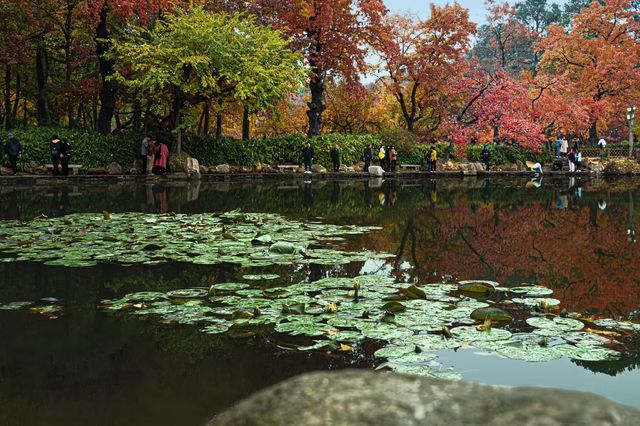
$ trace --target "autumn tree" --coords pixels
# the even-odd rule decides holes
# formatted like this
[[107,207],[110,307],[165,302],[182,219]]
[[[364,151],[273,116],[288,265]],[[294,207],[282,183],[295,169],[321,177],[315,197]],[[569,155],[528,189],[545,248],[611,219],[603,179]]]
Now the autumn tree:
[[469,50],[472,36],[475,32],[475,25],[469,21],[469,11],[457,4],[440,7],[431,4],[430,17],[425,20],[417,20],[411,17],[391,16],[385,22],[383,31],[379,31],[375,44],[389,78],[382,79],[394,95],[401,109],[407,130],[413,132],[418,124],[424,122],[427,131],[435,131],[443,119],[446,89],[449,84],[461,76],[462,65]]
[[250,106],[255,110],[263,110],[299,87],[305,75],[302,65],[302,57],[289,49],[289,42],[280,32],[256,23],[255,19],[240,14],[210,13],[200,7],[167,16],[150,29],[138,27],[130,29],[130,36],[124,41],[116,42],[109,57],[117,62],[115,78],[138,93],[156,94],[169,91],[171,97],[167,125],[168,129],[176,131],[177,138],[176,151],[180,152],[181,121],[183,110],[187,104],[196,105],[213,96],[222,96]]
[[495,74],[491,74],[478,70],[470,70],[467,75],[452,88],[456,107],[452,112],[448,127],[448,134],[451,141],[456,145],[464,147],[472,141],[485,142],[495,142],[505,144],[513,144],[538,150],[542,147],[546,139],[542,126],[534,118],[534,114],[527,87],[507,74],[506,71],[500,71]]
[[328,78],[342,79],[349,84],[355,86],[360,84],[359,76],[367,69],[366,59],[368,50],[366,44],[374,30],[379,29],[386,10],[382,0],[256,0],[262,17],[269,20],[275,27],[285,30],[293,41],[292,48],[302,50],[312,72],[309,81],[310,100],[308,104],[308,136],[315,136],[321,134],[323,113],[326,109],[325,100],[325,83]]
[[624,110],[635,96],[635,89],[640,83],[640,69],[636,66],[640,61],[640,45],[635,38],[639,35],[640,23],[635,18],[630,0],[607,0],[602,2],[595,1],[574,18],[569,33],[557,25],[550,27],[548,36],[539,45],[545,51],[541,61],[541,66],[545,74],[556,77],[566,82],[565,96],[580,102],[589,112],[589,138],[594,144],[598,137],[598,122],[607,120],[616,114],[624,114]]
[[326,126],[330,132],[346,134],[371,133],[378,133],[394,125],[393,119],[390,114],[392,105],[385,87],[381,84],[372,84],[357,91],[345,83],[330,83],[327,88],[327,97]]

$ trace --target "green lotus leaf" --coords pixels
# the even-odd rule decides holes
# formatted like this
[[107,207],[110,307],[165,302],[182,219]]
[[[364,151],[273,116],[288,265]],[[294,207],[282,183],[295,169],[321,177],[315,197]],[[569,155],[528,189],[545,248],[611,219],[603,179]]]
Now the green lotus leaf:
[[276,274],[262,274],[258,275],[246,274],[248,275],[243,275],[243,279],[253,281],[260,281],[275,280],[280,278],[280,276]]
[[462,326],[460,327],[456,327],[450,330],[451,334],[458,339],[472,343],[478,341],[482,342],[485,341],[491,341],[508,340],[512,334],[508,331],[503,329],[493,328],[482,331],[473,326]]
[[205,298],[209,296],[209,290],[206,288],[192,288],[188,289],[181,289],[169,291],[166,295],[171,298],[182,299]]
[[474,310],[470,315],[472,319],[482,321],[487,320],[496,321],[510,321],[514,318],[507,312],[501,309],[492,307],[482,307]]
[[579,346],[583,345],[590,346],[606,345],[611,343],[611,340],[603,336],[594,333],[584,332],[569,332],[562,335],[562,338],[568,342]]
[[462,380],[462,376],[460,374],[450,371],[443,371],[437,370],[425,365],[407,365],[391,363],[387,366],[395,372],[401,374],[419,376],[451,381],[458,381]]
[[467,281],[460,281],[458,289],[463,292],[472,293],[485,294],[494,291],[499,285],[496,283],[491,281],[473,280],[469,280]]
[[577,320],[569,318],[557,317],[553,318],[552,320],[544,317],[534,317],[526,320],[527,324],[536,328],[547,331],[552,334],[541,334],[544,335],[553,336],[562,334],[563,333],[571,331],[578,331],[584,329],[584,324]]
[[621,355],[620,353],[614,350],[597,346],[592,346],[580,345],[576,346],[567,344],[565,345],[559,345],[554,347],[554,349],[560,352],[564,356],[571,359],[585,361],[610,361],[619,359]]
[[560,300],[552,298],[543,298],[527,297],[525,298],[514,298],[511,300],[515,303],[521,304],[527,306],[532,306],[536,307],[541,306],[546,306],[551,307],[560,305]]
[[7,311],[16,310],[20,310],[29,306],[33,305],[33,302],[23,301],[18,301],[16,302],[12,302],[2,305],[0,305],[0,310],[9,310]]
[[229,330],[231,325],[225,322],[219,321],[215,322],[209,322],[209,326],[204,327],[200,329],[205,333],[210,334],[221,334],[225,333]]
[[425,292],[414,285],[412,285],[408,287],[400,290],[400,294],[407,298],[408,299],[426,299],[426,294]]
[[416,352],[416,346],[388,346],[377,350],[374,354],[374,358],[384,358],[391,359],[399,357],[406,354],[411,354]]
[[509,288],[507,290],[513,293],[519,294],[524,297],[545,297],[553,294],[553,290],[545,287],[539,286],[522,286]]
[[399,328],[393,325],[387,324],[379,324],[361,330],[363,335],[367,338],[377,340],[383,340],[387,341],[398,340],[402,340],[407,338],[413,335],[412,331],[407,329]]
[[388,313],[398,313],[406,311],[406,308],[402,303],[393,301],[387,303],[381,307],[382,310]]
[[251,286],[250,285],[245,283],[222,283],[218,284],[214,284],[213,287],[215,290],[228,291],[234,291],[247,288]]
[[554,348],[528,345],[522,346],[503,346],[495,351],[506,358],[531,362],[546,362],[560,359],[563,355],[562,353]]

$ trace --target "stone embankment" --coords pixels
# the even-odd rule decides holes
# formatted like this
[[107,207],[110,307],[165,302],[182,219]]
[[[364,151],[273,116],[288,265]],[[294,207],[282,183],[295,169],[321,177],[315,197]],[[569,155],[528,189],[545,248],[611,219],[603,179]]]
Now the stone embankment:
[[557,426],[580,425],[603,426],[640,426],[640,412],[592,394],[544,388],[509,388],[441,381],[433,379],[364,371],[342,371],[330,373],[312,373],[283,382],[256,394],[212,419],[208,426],[278,426],[285,425],[312,426],[401,426],[427,425],[432,426]]

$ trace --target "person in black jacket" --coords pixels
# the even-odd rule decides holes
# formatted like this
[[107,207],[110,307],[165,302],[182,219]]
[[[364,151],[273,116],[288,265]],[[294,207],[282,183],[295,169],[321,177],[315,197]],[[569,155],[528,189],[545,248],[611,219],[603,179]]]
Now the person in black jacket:
[[487,144],[485,144],[481,153],[482,159],[487,171],[489,170],[490,166],[490,151]]
[[364,153],[364,164],[365,162],[364,168],[364,172],[367,173],[371,164],[373,157],[371,144],[370,144],[365,148]]
[[22,149],[20,142],[15,138],[13,134],[9,133],[7,136],[7,142],[5,146],[5,153],[9,160],[13,175],[16,175],[18,170],[17,167],[17,162],[20,155],[21,155]]
[[331,158],[333,165],[333,171],[334,173],[338,173],[340,168],[340,155],[339,146],[336,144],[334,148],[332,148],[331,153]]
[[305,173],[307,171],[311,172],[312,170],[312,166],[314,155],[314,151],[310,143],[307,143],[307,146],[306,146],[303,151],[304,157]]
[[62,168],[62,176],[69,176],[69,164],[71,156],[71,149],[70,145],[66,139],[62,139],[60,143],[60,161]]
[[52,163],[52,174],[55,176],[60,175],[59,168],[61,156],[61,142],[58,136],[54,136],[50,145],[50,151]]

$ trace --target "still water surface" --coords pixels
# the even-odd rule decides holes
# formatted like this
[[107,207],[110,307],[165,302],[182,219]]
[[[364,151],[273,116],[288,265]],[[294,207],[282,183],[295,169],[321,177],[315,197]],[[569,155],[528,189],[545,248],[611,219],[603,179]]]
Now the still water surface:
[[[86,212],[204,213],[235,210],[276,213],[297,220],[320,218],[327,223],[382,226],[382,231],[348,238],[348,250],[377,250],[395,254],[395,258],[336,266],[273,267],[272,271],[293,281],[314,281],[327,276],[355,276],[364,272],[395,276],[398,281],[422,283],[467,279],[489,279],[508,285],[535,283],[552,287],[565,310],[599,316],[640,320],[640,248],[635,235],[640,215],[640,180],[546,180],[540,184],[519,179],[322,182],[119,184],[36,187],[7,187],[0,189],[0,220],[12,220]],[[100,300],[138,291],[163,291],[196,286],[205,275],[219,282],[231,282],[247,271],[237,266],[174,264],[151,266],[102,265],[71,269],[24,262],[0,264],[0,303],[54,297],[61,300],[65,311],[57,320],[20,311],[0,311],[0,425],[171,424],[196,425],[251,393],[305,371],[347,368],[371,368],[376,364],[366,347],[352,355],[299,354],[278,349],[277,340],[264,337],[237,340],[204,335],[192,327],[161,324],[155,321],[109,315],[97,309]],[[602,363],[562,360],[545,363],[528,363],[503,359],[472,349],[440,352],[440,360],[470,381],[504,385],[550,386],[598,393],[626,404],[640,407],[640,343],[637,338],[619,361]]]

